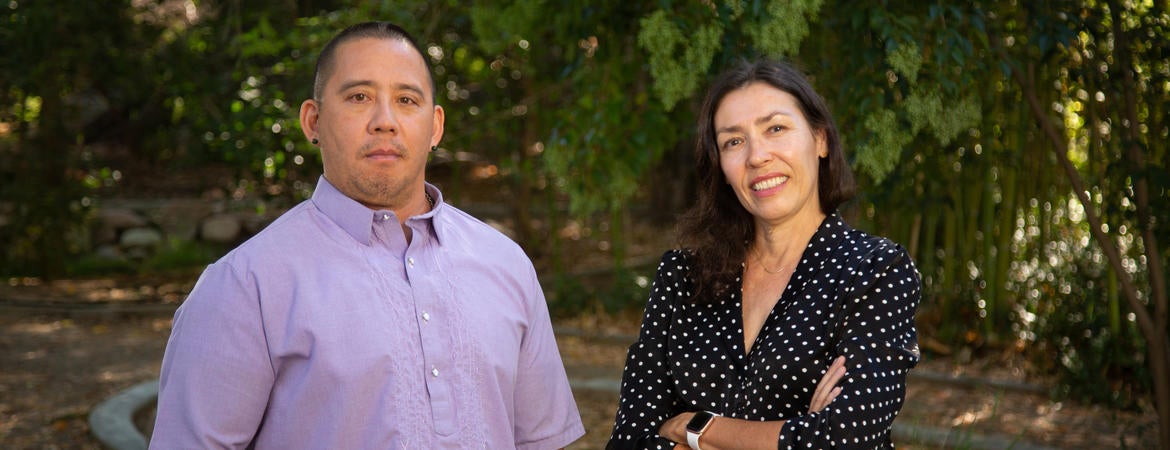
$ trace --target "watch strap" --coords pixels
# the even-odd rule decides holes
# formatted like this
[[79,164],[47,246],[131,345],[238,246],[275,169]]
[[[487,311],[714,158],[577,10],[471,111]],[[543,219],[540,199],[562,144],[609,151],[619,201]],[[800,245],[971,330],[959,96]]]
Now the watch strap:
[[688,431],[687,434],[687,443],[689,447],[693,450],[701,450],[701,447],[699,445],[699,438],[701,434]]
[[[711,412],[701,411],[695,414],[698,416],[692,419],[692,423],[688,423],[686,431],[687,439],[687,443],[690,448],[694,450],[701,450],[699,440],[702,434],[709,428],[715,417],[720,415]],[[703,421],[699,429],[695,430],[692,424],[695,419],[699,419]],[[705,415],[705,420],[701,417]]]

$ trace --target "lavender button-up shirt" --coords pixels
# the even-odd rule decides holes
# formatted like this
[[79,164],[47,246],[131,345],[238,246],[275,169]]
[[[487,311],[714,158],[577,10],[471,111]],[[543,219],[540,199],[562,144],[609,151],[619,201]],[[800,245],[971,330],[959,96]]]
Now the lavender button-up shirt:
[[444,202],[434,185],[426,188],[437,201],[432,211],[406,220],[413,233],[409,244],[393,211],[372,211],[340,193],[322,177],[312,198],[293,208],[257,235],[207,268],[177,313],[163,362],[156,423],[150,448],[377,449],[548,449],[566,446],[585,433],[556,346],[544,298],[531,263],[516,243],[465,213]]

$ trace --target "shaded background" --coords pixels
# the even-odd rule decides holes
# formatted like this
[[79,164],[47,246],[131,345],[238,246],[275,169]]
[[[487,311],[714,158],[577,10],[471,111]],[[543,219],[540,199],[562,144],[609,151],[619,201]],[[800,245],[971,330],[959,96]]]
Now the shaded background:
[[[709,77],[737,60],[763,55],[788,58],[803,67],[832,107],[861,186],[861,195],[841,211],[849,223],[907,246],[923,274],[924,296],[918,321],[925,352],[956,357],[1005,352],[1030,361],[1029,371],[1060,377],[1053,396],[1160,414],[1161,446],[1170,449],[1170,345],[1165,284],[1170,206],[1167,106],[1170,102],[1170,16],[1163,1],[909,2],[825,1],[556,2],[354,1],[25,1],[0,4],[0,274],[12,285],[114,273],[147,274],[202,266],[281,211],[308,196],[320,172],[320,154],[303,139],[296,117],[300,102],[309,95],[315,54],[332,35],[349,24],[372,19],[395,21],[413,32],[430,57],[449,130],[428,169],[449,200],[505,230],[533,256],[557,317],[640,310],[653,262],[669,241],[672,220],[690,204],[695,109]],[[193,200],[217,206],[200,214],[233,212],[257,218],[241,237],[218,242],[202,238],[203,223],[150,223],[165,237],[145,250],[107,246],[110,204],[164,209]]]

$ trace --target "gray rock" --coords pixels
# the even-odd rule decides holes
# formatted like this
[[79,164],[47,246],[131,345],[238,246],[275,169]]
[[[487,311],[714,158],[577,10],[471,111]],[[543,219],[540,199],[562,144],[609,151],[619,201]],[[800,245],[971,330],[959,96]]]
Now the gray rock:
[[232,243],[239,239],[242,228],[241,220],[233,215],[225,214],[215,214],[203,220],[200,226],[200,236],[202,240],[209,242],[225,244]]
[[273,221],[273,218],[265,215],[257,214],[249,215],[243,218],[243,223],[244,231],[249,236],[257,234],[260,231]]
[[134,210],[127,208],[110,207],[98,210],[93,224],[91,237],[93,245],[114,244],[119,243],[119,233],[129,229],[148,227],[149,221]]
[[101,226],[107,227],[118,230],[143,227],[149,224],[143,216],[132,210],[120,208],[103,208],[98,211],[96,217]]
[[124,255],[121,249],[115,245],[106,244],[98,246],[93,253],[98,258],[104,260],[120,260],[124,259]]
[[200,219],[212,214],[212,206],[206,201],[199,199],[184,199],[176,198],[169,200],[161,205],[149,215],[152,221],[162,228],[168,237],[189,241],[198,239],[197,229]]
[[142,227],[140,228],[132,228],[124,231],[121,236],[119,242],[120,246],[124,249],[154,249],[160,246],[163,242],[163,235],[158,229]]

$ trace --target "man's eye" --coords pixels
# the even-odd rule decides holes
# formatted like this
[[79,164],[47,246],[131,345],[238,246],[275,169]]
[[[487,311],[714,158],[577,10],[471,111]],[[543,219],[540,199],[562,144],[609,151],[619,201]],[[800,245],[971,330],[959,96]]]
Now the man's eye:
[[417,104],[417,100],[416,102],[413,98],[407,97],[403,97],[399,99],[399,102],[403,104]]
[[351,95],[351,99],[352,99],[359,102],[367,100],[369,98],[365,94],[359,93]]

